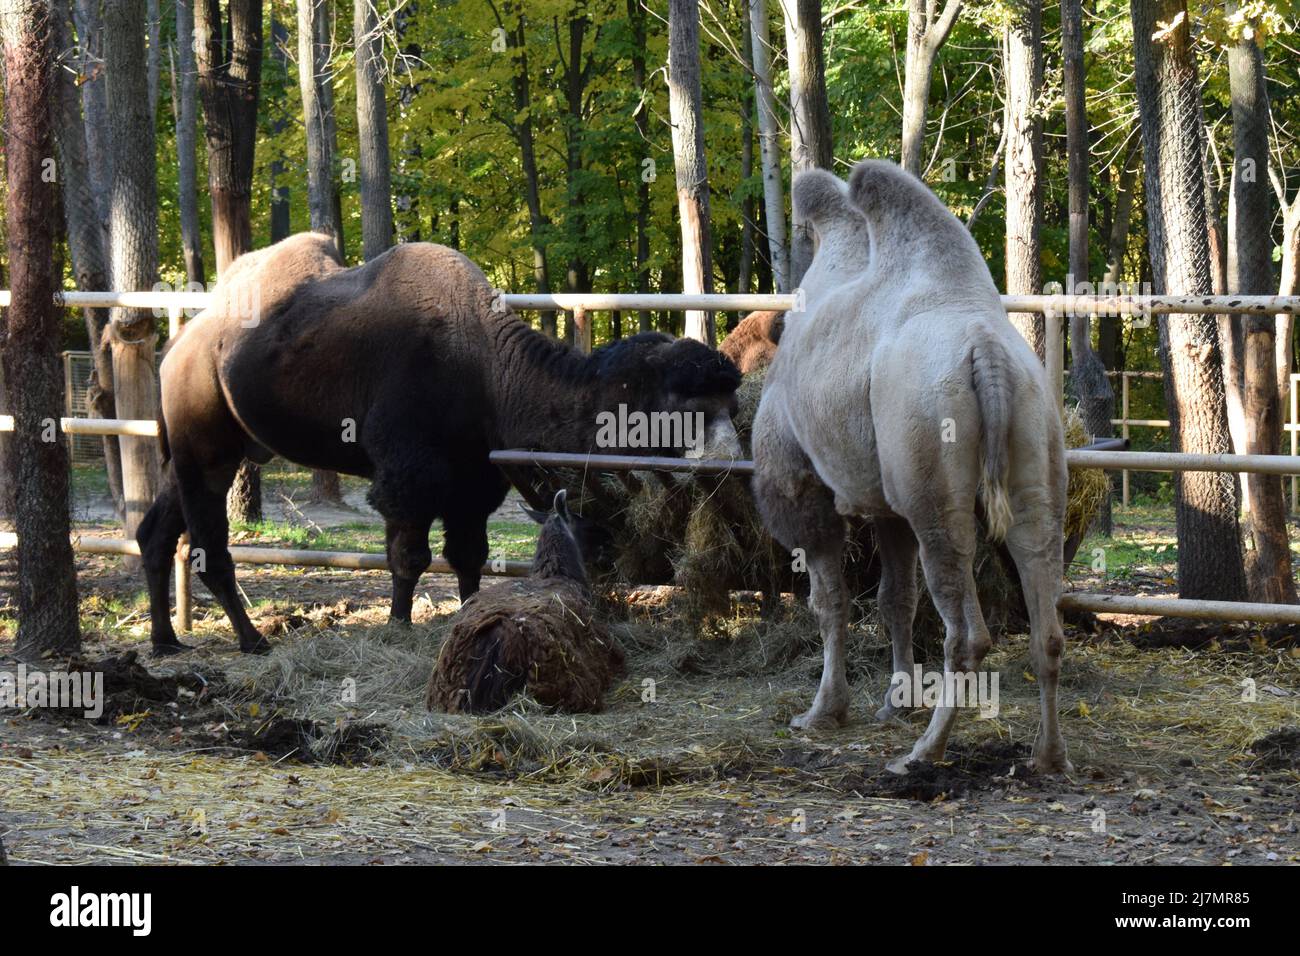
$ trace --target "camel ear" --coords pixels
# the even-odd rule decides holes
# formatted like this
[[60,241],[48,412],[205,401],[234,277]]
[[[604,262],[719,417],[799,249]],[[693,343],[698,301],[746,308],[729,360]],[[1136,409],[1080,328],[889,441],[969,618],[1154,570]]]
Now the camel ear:
[[815,222],[824,222],[851,212],[848,202],[848,191],[843,181],[830,172],[818,168],[800,173],[795,179],[792,192],[793,203],[800,211],[801,215]]
[[540,525],[544,525],[549,518],[549,514],[544,512],[533,509],[521,504],[520,509],[533,521]]
[[572,523],[572,519],[567,506],[567,489],[560,489],[555,496],[553,506],[554,511],[564,522],[567,525]]

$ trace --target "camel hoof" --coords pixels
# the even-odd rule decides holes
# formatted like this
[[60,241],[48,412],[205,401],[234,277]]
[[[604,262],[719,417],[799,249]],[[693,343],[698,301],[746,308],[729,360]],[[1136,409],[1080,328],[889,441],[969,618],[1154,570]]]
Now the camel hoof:
[[910,772],[909,768],[911,764],[915,762],[911,755],[897,758],[891,761],[886,764],[886,770],[891,773],[900,776],[906,776]]
[[1074,773],[1074,766],[1063,753],[1054,757],[1041,757],[1035,756],[1030,763],[1032,770],[1037,774],[1046,776],[1053,775],[1069,775]]
[[241,653],[247,654],[262,655],[268,654],[272,649],[272,645],[263,636],[253,643],[241,643],[240,647]]
[[887,703],[875,712],[875,719],[882,723],[905,723],[907,718],[915,712],[915,708],[907,707],[897,707],[889,703]]
[[163,658],[173,656],[184,653],[194,648],[177,641],[162,643],[156,643],[152,645],[151,654],[150,656],[154,658]]
[[820,710],[812,709],[791,719],[790,726],[793,728],[813,732],[831,731],[839,728],[847,723],[847,706],[836,710]]

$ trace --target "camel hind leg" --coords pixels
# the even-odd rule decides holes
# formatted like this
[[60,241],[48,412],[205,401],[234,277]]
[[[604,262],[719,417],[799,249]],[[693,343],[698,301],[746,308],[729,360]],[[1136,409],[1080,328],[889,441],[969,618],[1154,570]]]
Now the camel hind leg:
[[1030,521],[1013,525],[1007,536],[1007,545],[1018,569],[1030,620],[1030,655],[1039,686],[1040,702],[1040,725],[1033,751],[1033,768],[1041,773],[1071,772],[1073,768],[1068,759],[1066,746],[1059,724],[1057,696],[1064,635],[1057,606],[1062,580],[1062,541],[1059,530],[1046,521]]
[[908,763],[931,762],[942,759],[957,713],[956,689],[959,681],[968,687],[992,643],[979,603],[973,572],[976,531],[973,509],[954,508],[938,517],[938,523],[923,529],[915,529],[928,590],[945,624],[943,691],[926,730],[908,755],[888,763],[888,769],[896,773],[906,773]]

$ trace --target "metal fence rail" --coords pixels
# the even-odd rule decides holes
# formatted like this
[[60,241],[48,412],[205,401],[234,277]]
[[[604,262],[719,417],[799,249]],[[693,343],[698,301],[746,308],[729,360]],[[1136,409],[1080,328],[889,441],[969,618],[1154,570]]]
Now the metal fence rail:
[[[1156,314],[1300,314],[1300,297],[1256,296],[1099,296],[1041,295],[1001,297],[1009,312],[1043,312],[1047,318],[1048,373],[1056,395],[1063,396],[1064,344],[1061,319],[1071,313],[1150,316]],[[801,295],[757,295],[527,294],[502,296],[505,305],[519,309],[565,310],[583,318],[578,324],[579,342],[590,345],[590,325],[584,321],[587,310],[797,310],[803,306]],[[1300,456],[1218,455],[1071,449],[1067,451],[1068,466],[1139,470],[1246,472],[1285,475],[1300,475]],[[1070,592],[1062,597],[1060,607],[1179,617],[1300,623],[1300,607]],[[752,461],[727,462],[628,456],[598,456],[508,451],[492,454],[496,463],[514,467],[530,465],[622,471],[646,470],[742,477],[752,473]],[[168,315],[171,335],[178,333],[185,312],[204,309],[212,299],[208,292],[68,292],[55,295],[56,304],[67,307],[127,307],[162,310]],[[242,563],[281,564],[378,570],[387,568],[385,555],[360,552],[325,552],[238,546],[229,548],[233,559]],[[157,424],[151,421],[67,418],[59,422],[66,434],[157,436]],[[138,555],[138,546],[131,540],[76,535],[73,547],[85,553]],[[177,557],[178,626],[189,630],[188,563]],[[527,573],[527,562],[493,562],[483,573],[514,575]],[[0,547],[14,547],[16,535],[0,533]],[[13,417],[0,415],[0,430],[13,430]],[[451,571],[439,558],[430,564],[431,571]],[[0,307],[9,306],[10,293],[0,289]],[[1291,429],[1295,451],[1297,429]]]

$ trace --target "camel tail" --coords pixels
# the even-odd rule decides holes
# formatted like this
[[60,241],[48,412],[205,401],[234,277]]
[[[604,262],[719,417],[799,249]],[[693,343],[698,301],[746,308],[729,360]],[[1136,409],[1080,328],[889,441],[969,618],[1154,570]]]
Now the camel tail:
[[1013,522],[1013,517],[1008,487],[1010,466],[1009,455],[1012,396],[1011,358],[1002,342],[995,335],[988,335],[975,345],[972,352],[973,382],[981,416],[982,466],[981,490],[988,536],[992,541],[1003,541]]

